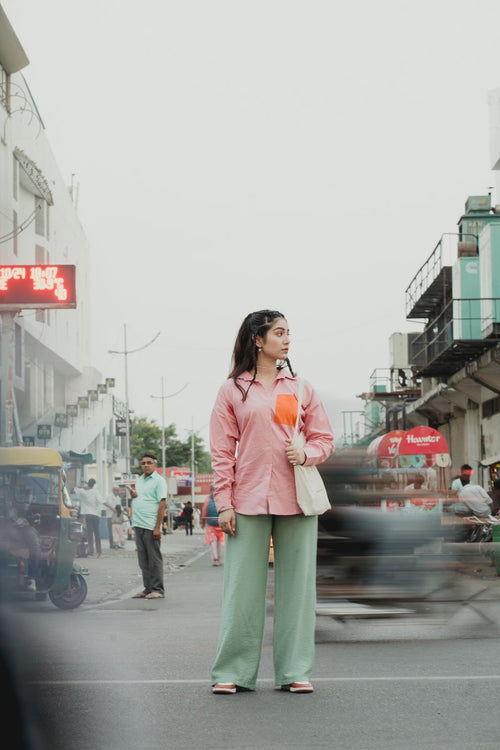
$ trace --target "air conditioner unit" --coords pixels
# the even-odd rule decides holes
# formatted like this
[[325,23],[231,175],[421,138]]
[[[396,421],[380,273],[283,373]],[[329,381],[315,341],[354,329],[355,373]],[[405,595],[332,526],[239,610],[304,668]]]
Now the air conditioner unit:
[[409,369],[413,363],[410,360],[410,344],[419,333],[394,333],[390,336],[389,343],[389,358],[391,370],[396,369]]

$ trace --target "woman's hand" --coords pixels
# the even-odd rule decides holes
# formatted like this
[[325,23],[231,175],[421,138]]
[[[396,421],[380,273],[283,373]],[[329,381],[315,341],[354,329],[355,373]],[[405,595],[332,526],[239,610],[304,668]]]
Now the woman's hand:
[[218,517],[219,525],[222,531],[227,534],[234,537],[236,528],[236,521],[235,512],[233,508],[229,508],[219,513]]
[[289,461],[292,466],[297,465],[303,464],[306,458],[305,452],[302,448],[295,446],[290,439],[285,449],[286,454]]

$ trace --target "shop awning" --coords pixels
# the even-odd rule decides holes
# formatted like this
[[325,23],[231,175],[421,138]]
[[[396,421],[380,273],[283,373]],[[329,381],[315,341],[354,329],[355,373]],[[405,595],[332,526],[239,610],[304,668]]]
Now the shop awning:
[[481,466],[490,466],[497,463],[500,463],[500,454],[495,455],[491,456],[485,458],[480,461]]
[[375,463],[379,468],[390,468],[394,466],[397,455],[398,457],[400,443],[403,437],[406,433],[402,430],[395,430],[375,438],[368,447],[366,455],[367,459]]
[[407,431],[404,435],[399,448],[399,455],[417,455],[440,454],[448,454],[449,451],[447,442],[441,433],[434,429],[426,426],[418,426]]
[[367,459],[371,465],[383,469],[415,469],[436,464],[440,467],[447,467],[451,461],[447,442],[443,435],[436,430],[426,426],[418,426],[407,431],[395,430],[373,440],[367,451]]

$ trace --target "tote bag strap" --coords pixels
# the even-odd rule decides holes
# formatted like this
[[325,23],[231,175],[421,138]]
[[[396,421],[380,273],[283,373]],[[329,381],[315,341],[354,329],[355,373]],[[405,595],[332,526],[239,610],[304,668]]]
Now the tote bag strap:
[[302,378],[298,378],[298,389],[297,398],[298,400],[296,421],[294,431],[294,437],[296,437],[298,433],[298,427],[302,403],[302,399],[304,386],[304,382]]

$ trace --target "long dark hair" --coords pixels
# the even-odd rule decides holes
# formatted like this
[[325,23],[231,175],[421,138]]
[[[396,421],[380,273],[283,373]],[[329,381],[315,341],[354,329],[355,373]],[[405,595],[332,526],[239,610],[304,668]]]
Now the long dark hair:
[[[228,378],[232,378],[242,394],[242,401],[245,401],[249,389],[255,380],[257,372],[257,352],[256,337],[265,338],[268,331],[276,319],[286,317],[280,311],[265,309],[248,314],[243,321],[238,332],[234,346],[232,357],[232,368]],[[253,378],[246,390],[238,383],[237,379],[242,373],[247,371],[253,374]],[[280,362],[276,369],[288,368],[293,377],[294,376],[289,359]]]

